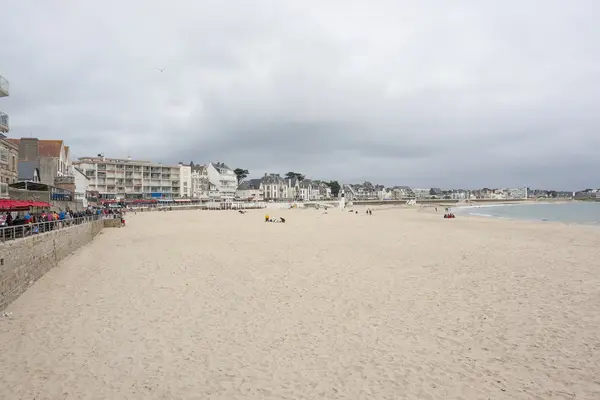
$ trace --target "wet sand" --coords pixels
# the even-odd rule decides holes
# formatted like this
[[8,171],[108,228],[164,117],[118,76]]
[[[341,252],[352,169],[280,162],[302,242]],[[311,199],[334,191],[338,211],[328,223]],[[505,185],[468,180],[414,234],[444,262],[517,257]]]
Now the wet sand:
[[126,229],[106,229],[89,245],[81,249],[41,279],[6,310],[12,317],[0,317],[0,399],[505,399],[600,399],[600,230],[588,227],[468,218],[447,219],[412,209],[376,210],[372,216],[331,210],[326,215],[316,210],[269,210],[270,216],[285,216],[287,224],[263,223],[264,212],[190,211],[130,215]]

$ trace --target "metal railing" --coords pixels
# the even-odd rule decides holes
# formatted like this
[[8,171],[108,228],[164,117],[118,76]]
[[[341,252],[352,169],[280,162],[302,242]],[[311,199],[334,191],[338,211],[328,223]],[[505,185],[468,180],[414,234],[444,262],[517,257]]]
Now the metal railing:
[[5,113],[0,111],[0,132],[7,132],[9,129],[9,116]]
[[62,229],[98,220],[110,218],[114,218],[114,214],[112,215],[94,215],[77,218],[73,218],[55,221],[51,221],[13,225],[0,228],[0,241],[3,242],[26,237],[38,234]]
[[0,97],[8,96],[9,94],[9,84],[7,80],[2,76],[0,74]]

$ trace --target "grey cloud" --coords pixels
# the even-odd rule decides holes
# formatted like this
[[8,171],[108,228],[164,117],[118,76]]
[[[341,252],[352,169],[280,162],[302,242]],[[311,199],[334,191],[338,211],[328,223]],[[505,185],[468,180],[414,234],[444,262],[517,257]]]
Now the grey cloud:
[[463,187],[541,185],[556,188],[597,187],[599,135],[595,131],[600,121],[595,109],[600,91],[600,53],[598,49],[600,5],[594,1],[511,1],[492,3],[465,1],[383,1],[376,4],[355,1],[309,2],[185,0],[144,2],[144,7],[112,0],[96,4],[58,0],[51,3],[15,2],[2,6],[6,18],[0,28],[3,43],[0,72],[11,81],[11,97],[0,100],[0,108],[11,115],[12,135],[65,139],[79,156],[103,152],[108,155],[155,159],[162,162],[218,160],[249,169],[254,177],[266,172],[301,171],[313,177],[349,181],[365,179],[386,184]]

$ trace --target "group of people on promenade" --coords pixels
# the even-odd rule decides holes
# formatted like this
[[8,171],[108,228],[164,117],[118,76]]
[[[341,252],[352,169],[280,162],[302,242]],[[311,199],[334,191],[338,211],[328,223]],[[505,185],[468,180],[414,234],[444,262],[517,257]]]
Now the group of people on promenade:
[[125,222],[122,211],[104,208],[89,208],[84,211],[62,210],[58,212],[56,211],[45,210],[37,212],[23,211],[8,211],[4,214],[0,216],[0,228],[4,228],[0,236],[3,240],[27,236],[40,233],[47,232],[84,222],[83,217],[117,218],[121,219],[122,226]]
[[5,220],[5,226],[15,226],[39,223],[43,222],[62,221],[67,221],[87,216],[91,216],[94,215],[92,211],[88,210],[80,212],[74,212],[70,210],[59,211],[61,212],[51,211],[44,211],[36,213],[28,212],[18,213],[14,218],[11,212],[6,212]]

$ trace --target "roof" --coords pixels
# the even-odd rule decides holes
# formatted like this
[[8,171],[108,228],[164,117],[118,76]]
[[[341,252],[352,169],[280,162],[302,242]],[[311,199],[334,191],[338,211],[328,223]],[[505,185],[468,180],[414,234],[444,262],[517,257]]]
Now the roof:
[[222,162],[211,162],[211,164],[216,168],[221,169],[232,170],[227,165]]
[[29,181],[34,179],[34,173],[35,169],[39,167],[39,163],[36,159],[36,161],[20,161],[18,164],[18,181]]
[[192,165],[191,167],[191,171],[196,171],[200,172],[200,174],[204,173],[206,169],[206,165]]
[[[38,157],[60,157],[60,152],[63,145],[63,140],[38,140]],[[8,141],[16,145],[20,145],[21,139],[8,138]],[[68,146],[64,147],[68,150]]]
[[89,180],[91,180],[89,179],[91,178],[86,175],[85,174],[82,170],[76,167],[74,167],[74,170],[78,172],[84,177]]
[[281,184],[285,182],[285,180],[278,174],[273,173],[269,174],[265,174],[265,176],[261,179],[263,183],[268,184]]
[[238,190],[259,190],[262,179],[251,179],[241,183],[238,188]]
[[63,145],[63,140],[39,140],[38,144],[39,148],[39,157],[60,157],[60,152]]

